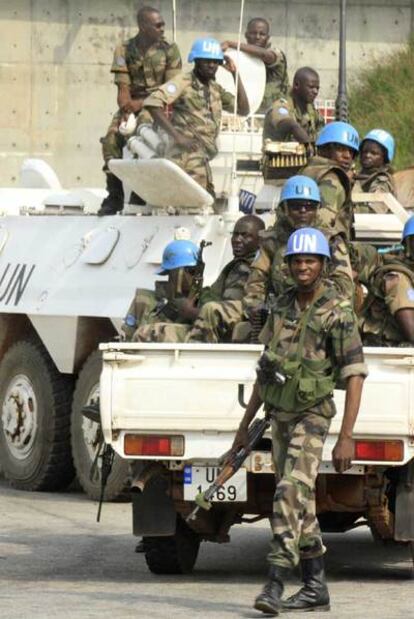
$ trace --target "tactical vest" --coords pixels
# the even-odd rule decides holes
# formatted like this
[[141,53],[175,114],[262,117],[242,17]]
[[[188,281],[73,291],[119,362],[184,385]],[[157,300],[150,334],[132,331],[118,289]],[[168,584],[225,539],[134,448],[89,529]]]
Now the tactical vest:
[[[285,355],[277,354],[271,350],[272,341],[269,348],[264,354],[277,371],[286,377],[286,382],[282,385],[273,383],[259,385],[260,394],[267,408],[292,412],[302,412],[314,406],[333,393],[338,376],[329,358],[318,360],[306,359],[303,354],[306,331],[309,327],[317,304],[313,303],[303,314],[298,327],[300,331],[299,340],[295,350]],[[277,340],[280,335],[286,314],[287,309],[282,316],[280,329],[274,335],[271,341]]]

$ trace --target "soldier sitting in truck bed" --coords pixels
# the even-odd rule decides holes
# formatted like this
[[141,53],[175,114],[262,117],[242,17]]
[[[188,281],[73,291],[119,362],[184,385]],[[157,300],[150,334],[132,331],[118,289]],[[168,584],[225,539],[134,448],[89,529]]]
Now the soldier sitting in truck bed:
[[360,321],[360,327],[363,343],[367,346],[397,346],[414,344],[414,215],[406,223],[403,230],[402,239],[404,250],[395,254],[384,254],[383,259],[383,264],[373,271],[370,278],[370,291],[362,309]]
[[[245,36],[247,43],[241,43],[240,50],[262,60],[265,65],[266,71],[266,83],[264,95],[260,106],[256,113],[261,114],[265,114],[275,100],[287,95],[289,83],[288,78],[286,56],[282,50],[271,45],[270,40],[270,25],[268,21],[261,17],[257,17],[250,20],[247,25]],[[224,52],[229,48],[237,49],[238,45],[237,41],[226,40],[221,45]]]
[[[370,193],[381,192],[390,193],[395,195],[395,188],[391,163],[394,155],[395,145],[393,135],[382,129],[373,129],[363,139],[360,146],[360,156],[361,168],[355,177],[355,183],[353,188],[353,192],[365,192]],[[354,209],[360,213],[367,213],[371,212],[384,213],[388,210],[386,205],[381,203],[369,203],[365,204],[357,204]]]
[[155,291],[138,289],[129,309],[122,328],[127,340],[131,341],[151,341],[178,342],[183,341],[189,327],[189,320],[180,313],[180,302],[187,298],[192,288],[194,270],[197,264],[198,256],[198,246],[188,240],[176,240],[169,243],[164,249],[161,268],[157,272],[161,275],[168,275],[168,282],[155,282]]

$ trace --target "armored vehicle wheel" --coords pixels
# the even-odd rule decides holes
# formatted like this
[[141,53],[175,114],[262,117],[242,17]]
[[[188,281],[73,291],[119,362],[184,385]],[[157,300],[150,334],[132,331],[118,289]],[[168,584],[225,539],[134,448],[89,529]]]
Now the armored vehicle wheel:
[[73,386],[71,377],[60,374],[42,346],[34,341],[20,341],[11,347],[5,354],[0,365],[0,467],[13,486],[23,490],[55,490],[63,488],[73,479],[74,473],[70,445],[70,406]]
[[182,518],[178,516],[177,521],[176,533],[172,536],[158,537],[143,537],[145,557],[147,564],[151,572],[158,574],[185,574],[191,572],[195,564],[198,554],[200,543],[200,537],[186,525]]
[[[73,398],[71,422],[71,433],[72,453],[78,480],[86,494],[93,500],[99,500],[101,489],[101,476],[100,472],[101,462],[100,457],[90,479],[91,468],[97,454],[100,437],[100,425],[82,415],[82,407],[97,400],[99,396],[99,379],[102,367],[101,353],[95,350],[87,359],[79,374]],[[128,477],[129,467],[128,462],[115,455],[113,466],[105,490],[104,501],[112,501],[125,496],[125,492],[128,486]]]

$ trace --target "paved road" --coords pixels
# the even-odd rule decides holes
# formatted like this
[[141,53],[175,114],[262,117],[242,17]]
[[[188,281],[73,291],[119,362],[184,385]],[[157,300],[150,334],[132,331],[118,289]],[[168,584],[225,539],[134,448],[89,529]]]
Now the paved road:
[[[231,544],[221,545],[203,544],[194,573],[183,577],[157,577],[148,572],[143,554],[134,554],[135,539],[131,534],[131,508],[129,504],[105,504],[101,524],[95,524],[96,506],[79,493],[49,494],[29,494],[11,490],[4,481],[0,481],[0,619],[126,618],[187,619],[200,615],[204,618],[256,618],[264,616],[251,609],[252,601],[264,582],[266,569],[265,558],[269,533],[266,524],[234,527]],[[312,618],[352,619],[411,619],[414,615],[414,588],[411,559],[407,548],[378,546],[373,543],[367,529],[363,528],[342,535],[326,535],[329,552],[327,557],[328,575],[333,604],[331,614],[313,613]],[[292,579],[286,588],[289,595],[297,588],[296,580]],[[286,618],[299,615],[285,614]]]

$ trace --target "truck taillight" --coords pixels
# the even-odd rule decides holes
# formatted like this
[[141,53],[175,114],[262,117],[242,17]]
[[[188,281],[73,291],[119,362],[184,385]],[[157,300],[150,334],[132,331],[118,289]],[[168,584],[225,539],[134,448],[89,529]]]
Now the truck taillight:
[[184,455],[184,436],[155,435],[133,434],[126,434],[124,440],[124,449],[125,455],[154,456],[170,456],[179,457]]
[[399,440],[355,440],[355,460],[380,461],[389,461],[398,462],[403,460],[404,454],[404,446],[403,441]]

